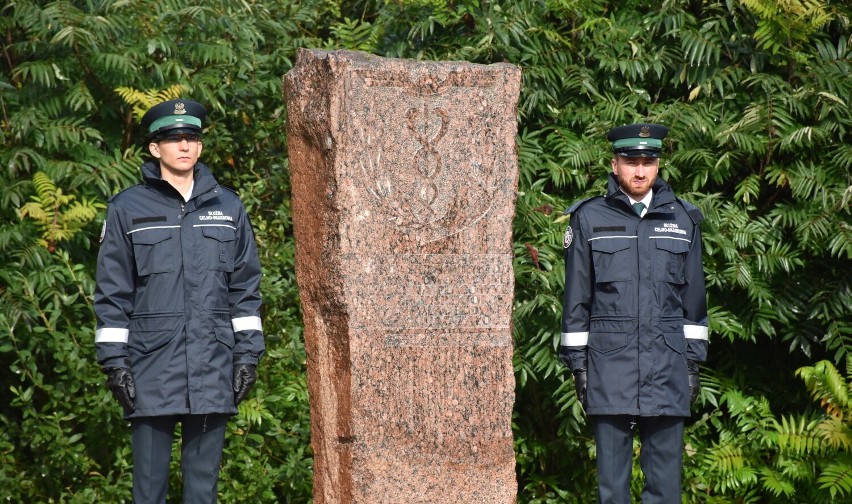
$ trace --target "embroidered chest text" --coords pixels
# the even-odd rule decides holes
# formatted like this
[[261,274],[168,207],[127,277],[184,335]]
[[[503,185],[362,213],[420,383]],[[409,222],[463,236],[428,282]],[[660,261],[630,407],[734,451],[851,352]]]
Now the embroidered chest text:
[[224,221],[233,222],[233,216],[224,215],[222,211],[216,210],[212,211],[208,211],[206,215],[200,215],[199,218],[200,221]]
[[679,228],[678,223],[663,223],[662,227],[655,227],[653,231],[660,233],[673,233],[682,235],[686,235],[687,231]]

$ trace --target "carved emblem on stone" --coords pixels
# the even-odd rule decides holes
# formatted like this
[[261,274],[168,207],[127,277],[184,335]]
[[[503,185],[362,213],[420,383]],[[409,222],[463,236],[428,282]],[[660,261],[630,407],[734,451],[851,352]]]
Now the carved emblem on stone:
[[[421,97],[422,105],[397,114],[390,126],[413,141],[414,151],[409,154],[399,142],[390,145],[382,142],[385,132],[379,127],[360,133],[360,167],[368,183],[364,186],[370,203],[379,210],[370,214],[384,220],[398,231],[414,238],[420,245],[445,239],[473,226],[491,211],[499,187],[495,182],[495,133],[493,129],[494,113],[490,110],[486,99],[480,99],[478,112],[464,126],[457,124],[443,106],[432,106],[435,94],[448,92],[452,87],[477,88],[493,85],[494,77],[487,74],[473,76],[468,72],[453,72],[441,80],[427,74],[413,75],[397,72],[360,74],[367,87],[381,87],[401,89],[406,94]],[[459,145],[446,145],[448,133],[476,144],[475,154],[458,159],[462,166],[454,166],[455,179],[446,174],[447,151],[458,149]],[[471,124],[476,126],[476,130],[463,130]]]

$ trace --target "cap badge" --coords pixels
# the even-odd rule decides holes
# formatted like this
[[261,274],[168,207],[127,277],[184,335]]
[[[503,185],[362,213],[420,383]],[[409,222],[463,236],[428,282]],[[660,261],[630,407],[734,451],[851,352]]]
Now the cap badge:
[[646,125],[642,126],[639,133],[639,137],[643,138],[647,138],[651,136],[650,127]]
[[183,103],[179,102],[175,104],[174,115],[181,115],[186,114],[185,106]]

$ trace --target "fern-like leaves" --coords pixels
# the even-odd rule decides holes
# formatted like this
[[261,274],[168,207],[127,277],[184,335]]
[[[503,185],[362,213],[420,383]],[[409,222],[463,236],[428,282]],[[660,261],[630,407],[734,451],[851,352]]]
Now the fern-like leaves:
[[103,203],[83,199],[77,202],[75,195],[65,194],[44,172],[38,172],[34,174],[32,182],[36,192],[29,201],[20,208],[19,213],[21,219],[29,218],[35,221],[42,231],[42,244],[52,252],[58,242],[70,240],[86,225],[92,221],[105,206]]
[[148,109],[161,102],[180,98],[183,93],[189,90],[187,86],[180,84],[175,84],[162,89],[151,89],[143,91],[130,87],[118,87],[114,90],[127,104],[133,107],[134,118],[139,121]]

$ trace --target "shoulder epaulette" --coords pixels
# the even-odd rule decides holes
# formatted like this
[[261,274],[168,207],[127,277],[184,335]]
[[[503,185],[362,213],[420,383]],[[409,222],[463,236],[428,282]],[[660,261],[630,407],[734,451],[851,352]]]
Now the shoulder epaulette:
[[133,185],[122,190],[108,198],[107,202],[110,203],[119,196],[125,192],[140,186],[145,185],[142,183],[138,183]]
[[592,196],[577,201],[573,203],[570,207],[563,211],[563,215],[567,215],[572,213],[578,208],[587,202],[600,196]]
[[239,199],[240,195],[239,191],[238,191],[232,187],[224,186],[221,184],[217,183],[216,185],[223,189],[224,189],[237,195]]
[[694,224],[698,224],[704,220],[703,214],[699,208],[692,204],[686,201],[679,197],[676,198],[681,204],[684,208]]

